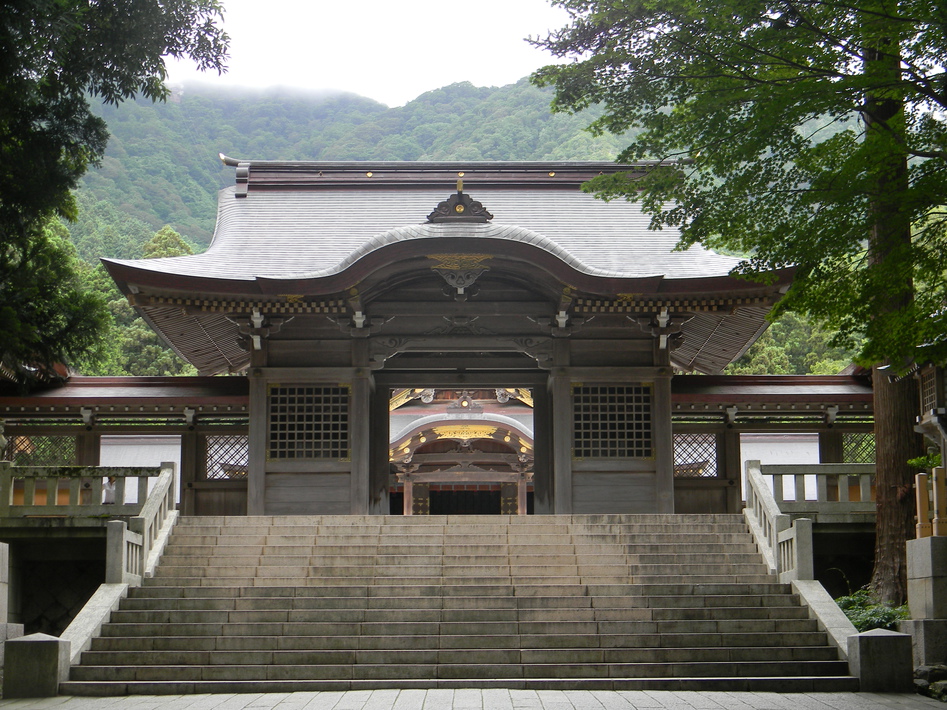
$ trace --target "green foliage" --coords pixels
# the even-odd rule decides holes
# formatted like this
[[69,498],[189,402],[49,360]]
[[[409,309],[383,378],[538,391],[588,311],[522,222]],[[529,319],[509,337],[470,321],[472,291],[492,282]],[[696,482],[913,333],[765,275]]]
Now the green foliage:
[[897,621],[910,618],[910,614],[907,605],[895,606],[879,603],[867,589],[861,589],[851,595],[839,597],[835,601],[859,632],[863,632],[876,629],[896,630]]
[[910,459],[907,461],[908,465],[922,471],[929,471],[942,465],[942,458],[939,452],[930,452],[920,457]]
[[193,248],[185,241],[183,237],[168,225],[167,225],[153,235],[151,239],[142,246],[142,256],[146,259],[190,255],[194,253]]
[[592,125],[594,132],[638,131],[619,159],[665,161],[638,182],[621,175],[598,178],[589,188],[604,198],[640,200],[658,225],[680,227],[683,243],[733,249],[749,255],[739,272],[752,278],[772,269],[796,266],[794,285],[778,309],[806,313],[839,334],[840,342],[850,346],[861,338],[860,357],[866,362],[910,360],[919,345],[947,357],[947,278],[947,226],[941,206],[947,186],[947,161],[942,59],[947,49],[941,5],[911,0],[770,4],[737,0],[671,0],[659,3],[611,0],[556,0],[572,14],[572,24],[537,44],[573,61],[545,67],[533,77],[538,84],[556,86],[554,109],[570,112],[600,104],[604,111]]
[[[197,374],[195,368],[182,360],[161,341],[159,337],[134,310],[106,272],[100,263],[95,269],[87,265],[82,273],[87,287],[96,293],[106,303],[111,319],[107,336],[103,338],[101,351],[93,358],[86,358],[81,364],[82,374],[91,375],[173,376]],[[140,247],[140,256],[146,258],[171,257],[192,254],[193,250],[184,238],[170,227],[166,225]]]
[[68,233],[55,221],[32,235],[28,241],[15,240],[0,244],[0,334],[0,362],[17,373],[18,381],[25,386],[37,375],[37,368],[50,369],[60,363],[70,363],[101,349],[101,339],[107,327],[107,314],[103,297],[85,289],[77,273],[79,266],[74,247],[68,242]]
[[742,357],[726,368],[725,373],[739,375],[787,374],[796,375],[826,375],[837,374],[850,365],[855,355],[855,351],[834,344],[833,335],[813,324],[810,319],[796,313],[785,313],[775,321]]

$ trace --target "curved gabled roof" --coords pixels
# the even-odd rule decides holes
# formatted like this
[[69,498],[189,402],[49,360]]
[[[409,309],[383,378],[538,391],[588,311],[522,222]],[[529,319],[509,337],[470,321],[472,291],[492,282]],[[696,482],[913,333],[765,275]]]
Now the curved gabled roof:
[[245,198],[236,198],[234,187],[221,191],[215,239],[206,253],[191,256],[142,260],[107,260],[105,264],[162,276],[251,282],[261,279],[316,279],[339,274],[372,252],[402,242],[449,238],[491,240],[532,245],[561,260],[578,273],[596,277],[685,279],[726,276],[740,259],[710,252],[697,245],[685,251],[674,251],[679,236],[675,230],[651,231],[649,218],[636,203],[604,202],[578,190],[547,190],[472,189],[469,193],[494,214],[494,222],[449,224],[424,222],[428,213],[451,192],[449,187],[437,186],[379,189],[364,193],[342,188],[313,191],[279,191],[251,193]]

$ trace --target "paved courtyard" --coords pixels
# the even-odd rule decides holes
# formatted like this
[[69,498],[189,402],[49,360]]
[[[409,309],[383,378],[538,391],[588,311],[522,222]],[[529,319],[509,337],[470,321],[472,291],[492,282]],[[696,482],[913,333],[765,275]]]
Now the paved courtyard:
[[847,693],[804,693],[792,694],[724,692],[624,691],[544,691],[485,689],[455,690],[381,690],[263,694],[227,694],[172,696],[140,696],[101,698],[60,696],[55,698],[36,699],[0,700],[0,708],[7,710],[355,710],[893,710],[930,710],[946,706],[929,698],[907,694]]

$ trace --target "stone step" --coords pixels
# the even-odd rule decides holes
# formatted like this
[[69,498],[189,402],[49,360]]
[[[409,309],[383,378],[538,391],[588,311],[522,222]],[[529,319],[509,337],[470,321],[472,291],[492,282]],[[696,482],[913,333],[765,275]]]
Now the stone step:
[[366,566],[399,568],[408,567],[445,567],[474,565],[478,566],[501,565],[527,568],[545,565],[598,566],[634,566],[646,564],[707,565],[760,565],[759,553],[718,552],[687,553],[591,554],[572,553],[522,555],[517,553],[491,554],[478,553],[465,555],[449,554],[445,552],[426,554],[398,554],[377,553],[355,554],[328,554],[313,550],[300,554],[289,554],[278,547],[263,554],[250,554],[238,548],[239,552],[220,551],[213,555],[201,555],[179,550],[163,557],[163,566]]
[[72,680],[141,681],[191,681],[206,680],[229,681],[266,680],[400,679],[406,678],[429,679],[579,678],[732,677],[813,675],[818,676],[836,676],[845,673],[848,665],[840,661],[776,661],[648,663],[534,663],[529,662],[449,664],[436,662],[405,664],[381,662],[359,664],[278,665],[266,663],[229,665],[77,666],[71,675]]
[[[102,636],[147,636],[175,631],[175,635],[216,636],[229,635],[313,635],[320,636],[343,635],[357,636],[402,635],[494,635],[499,636],[544,634],[573,635],[606,634],[642,635],[657,634],[686,634],[711,636],[720,634],[757,633],[784,634],[811,632],[817,631],[817,621],[810,619],[717,619],[695,620],[690,619],[638,620],[566,620],[549,618],[536,620],[498,619],[489,617],[485,620],[408,620],[353,620],[328,618],[319,614],[317,620],[303,620],[304,612],[281,612],[285,616],[294,615],[294,619],[278,619],[279,612],[253,612],[249,614],[271,615],[272,621],[200,621],[201,612],[177,612],[173,620],[134,620],[110,622],[102,627]],[[706,645],[719,645],[712,639],[706,639]],[[235,617],[241,612],[231,612]]]
[[[113,650],[113,643],[128,644],[140,650],[149,650],[149,644],[156,650],[336,650],[500,649],[636,648],[660,654],[666,649],[685,648],[713,649],[722,648],[766,648],[777,645],[791,650],[823,646],[828,649],[824,632],[800,632],[775,635],[769,633],[679,634],[534,634],[484,635],[467,634],[458,636],[425,634],[341,636],[293,635],[283,634],[204,636],[188,633],[189,629],[175,628],[176,634],[136,636],[101,636],[94,640],[93,650]],[[797,658],[804,658],[802,651],[797,650]]]
[[141,695],[160,695],[312,692],[388,689],[485,689],[489,688],[543,690],[679,691],[722,692],[744,691],[749,692],[806,693],[858,692],[858,679],[850,676],[777,676],[773,677],[644,678],[496,679],[465,679],[461,680],[429,679],[301,681],[93,681],[70,681],[60,684],[61,693],[79,696],[102,697]]
[[599,663],[608,662],[631,663],[681,663],[698,659],[704,662],[794,661],[800,658],[827,661],[838,660],[837,653],[828,646],[793,648],[780,647],[688,648],[603,648],[599,647],[462,649],[418,648],[310,648],[303,646],[299,636],[283,646],[282,637],[231,637],[216,639],[193,637],[160,637],[140,640],[128,638],[96,639],[91,650],[83,653],[82,662],[87,665],[134,665],[185,664],[189,665],[218,664],[230,665],[242,663],[298,664],[378,663],[389,661],[396,663],[456,663],[461,662]]
[[[363,608],[305,609],[275,609],[189,610],[174,609],[120,610],[112,613],[111,624],[149,623],[179,624],[184,623],[285,623],[330,621],[338,623],[384,622],[388,623],[500,621],[509,623],[538,621],[561,622],[588,621],[659,621],[663,622],[680,621],[707,622],[712,621],[809,619],[806,610],[797,607],[697,608],[672,608],[668,609],[637,607],[605,608],[514,608],[475,607],[458,609],[404,608],[369,609]],[[698,623],[691,628],[699,632]]]
[[[574,610],[609,609],[624,610],[650,609],[684,615],[699,612],[713,612],[754,614],[763,611],[772,614],[797,616],[807,614],[806,610],[784,597],[774,596],[769,604],[761,598],[749,597],[596,597],[579,596],[561,597],[503,597],[470,596],[466,597],[410,597],[410,607],[416,609],[443,610],[445,614],[460,610],[508,609],[513,610],[561,609]],[[122,601],[122,611],[155,611],[159,610],[192,611],[318,610],[323,612],[344,609],[383,610],[404,609],[408,605],[404,597],[222,597],[212,598],[148,597],[135,596]]]
[[647,543],[593,544],[578,543],[558,544],[484,544],[480,545],[451,543],[439,544],[403,544],[397,543],[373,545],[329,544],[318,541],[312,545],[227,545],[192,544],[187,540],[181,541],[167,550],[163,559],[181,557],[275,556],[339,555],[406,555],[458,557],[472,555],[539,557],[554,555],[578,556],[603,555],[625,556],[654,554],[725,555],[759,555],[754,543],[710,543],[704,538],[684,545]]

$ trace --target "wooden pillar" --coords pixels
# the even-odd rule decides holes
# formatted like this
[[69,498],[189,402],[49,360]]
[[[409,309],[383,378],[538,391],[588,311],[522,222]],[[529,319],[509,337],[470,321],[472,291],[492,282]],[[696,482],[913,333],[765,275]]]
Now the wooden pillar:
[[554,489],[553,466],[552,404],[549,390],[544,386],[537,386],[532,389],[533,400],[534,464],[533,486],[534,490],[534,513],[538,515],[548,515],[553,513]]
[[196,514],[196,499],[197,493],[194,487],[205,467],[204,459],[206,448],[206,438],[204,447],[200,446],[199,436],[195,428],[192,424],[181,437],[181,470],[180,474],[181,488],[181,501],[182,515],[191,516]]
[[549,377],[549,389],[551,401],[553,468],[553,512],[558,515],[571,514],[573,509],[572,451],[573,417],[573,409],[570,372],[568,367],[556,367]]
[[249,452],[247,494],[247,515],[263,515],[265,511],[265,461],[267,440],[266,431],[267,420],[266,383],[261,373],[251,370],[249,377],[250,390],[249,395],[249,431],[248,446]]
[[742,502],[743,497],[741,487],[743,473],[742,466],[742,457],[740,433],[731,429],[726,429],[723,433],[717,435],[718,449],[722,454],[718,457],[718,470],[727,481],[726,502],[726,513],[739,513],[743,507]]
[[527,515],[527,479],[525,474],[520,476],[517,482],[517,515]]
[[834,429],[827,429],[819,432],[819,457],[820,463],[843,463],[843,433]]
[[389,387],[380,385],[376,381],[372,394],[370,433],[370,462],[368,500],[369,514],[378,515],[390,515],[389,489],[390,463],[389,464],[390,391]]
[[86,431],[77,435],[76,440],[76,464],[83,466],[96,466],[100,465],[100,448],[101,434],[91,425],[86,427]]
[[371,448],[371,433],[372,395],[373,383],[371,371],[367,368],[356,368],[352,384],[350,416],[349,425],[352,467],[350,480],[351,502],[350,513],[364,515],[369,513],[369,499]]
[[413,482],[409,475],[405,474],[403,477],[403,515],[408,516],[413,515],[413,494]]
[[652,429],[656,474],[655,487],[656,491],[657,513],[674,513],[674,471],[673,436],[671,426],[671,374],[662,367],[662,372],[656,375],[653,388]]

